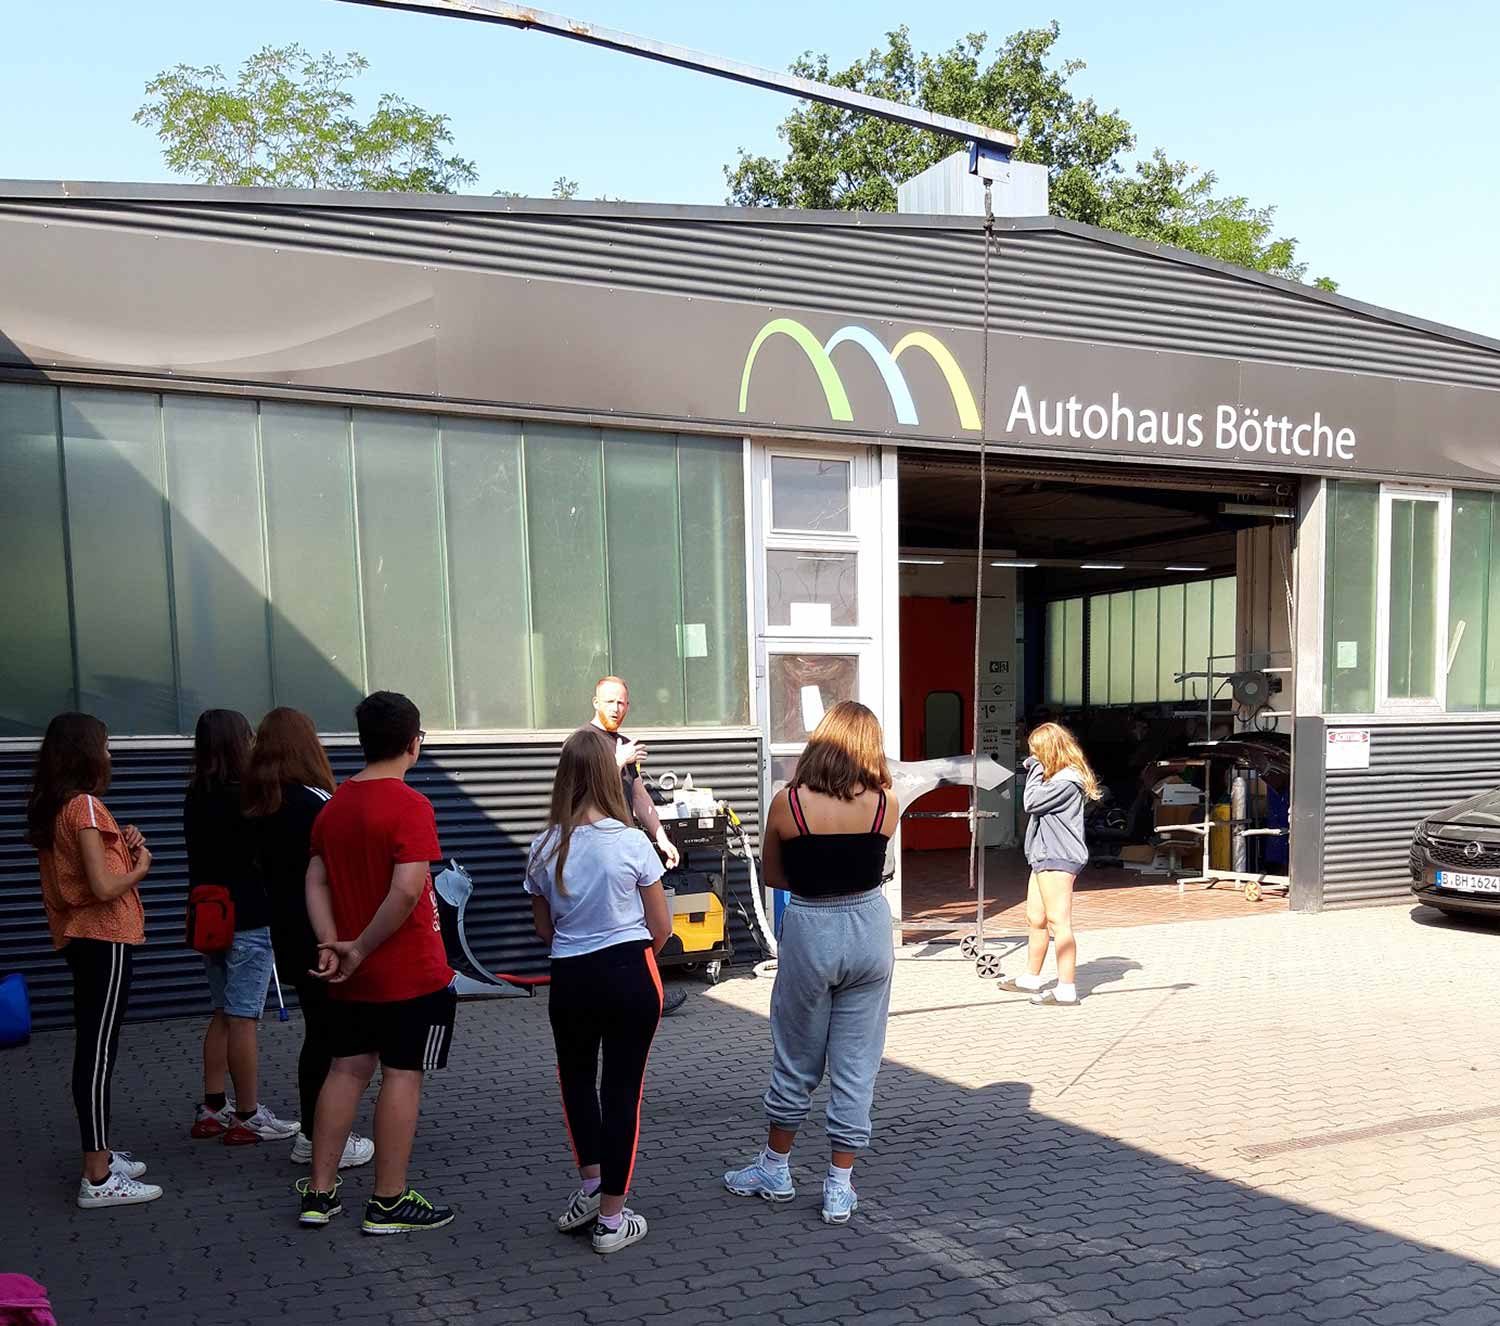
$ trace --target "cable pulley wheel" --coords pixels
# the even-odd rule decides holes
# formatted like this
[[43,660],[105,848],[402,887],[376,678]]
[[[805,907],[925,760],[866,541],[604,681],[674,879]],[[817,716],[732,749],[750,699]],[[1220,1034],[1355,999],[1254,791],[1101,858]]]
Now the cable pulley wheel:
[[997,979],[1001,974],[1001,959],[999,955],[994,953],[982,953],[976,960],[976,975],[982,979]]
[[979,955],[979,945],[977,933],[971,932],[964,935],[960,943],[960,953],[967,960],[975,960]]

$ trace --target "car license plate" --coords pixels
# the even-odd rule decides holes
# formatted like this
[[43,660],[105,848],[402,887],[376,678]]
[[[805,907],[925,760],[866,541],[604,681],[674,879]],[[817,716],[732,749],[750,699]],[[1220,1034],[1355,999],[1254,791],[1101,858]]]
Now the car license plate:
[[1436,873],[1436,885],[1440,888],[1471,892],[1500,893],[1500,875],[1487,875],[1441,870]]

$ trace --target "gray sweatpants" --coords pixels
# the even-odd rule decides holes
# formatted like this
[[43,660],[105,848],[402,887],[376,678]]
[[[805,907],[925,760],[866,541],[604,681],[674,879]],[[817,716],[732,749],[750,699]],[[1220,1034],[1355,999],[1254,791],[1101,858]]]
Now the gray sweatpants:
[[776,1126],[796,1131],[807,1117],[811,1097],[827,1068],[830,1083],[826,1130],[835,1149],[862,1150],[870,1141],[872,1098],[884,1048],[894,960],[891,911],[879,889],[867,893],[820,899],[792,898],[783,918],[776,978],[771,1000],[772,1076],[763,1101],[769,1121]]

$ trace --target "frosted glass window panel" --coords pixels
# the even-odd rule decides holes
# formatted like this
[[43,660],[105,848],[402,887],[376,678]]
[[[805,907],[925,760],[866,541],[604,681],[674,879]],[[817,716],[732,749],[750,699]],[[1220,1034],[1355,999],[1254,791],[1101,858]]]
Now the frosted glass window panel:
[[771,458],[771,476],[773,527],[778,530],[844,533],[850,531],[850,500],[851,466],[848,460],[779,456]]
[[1063,704],[1066,689],[1067,661],[1065,634],[1066,603],[1060,600],[1046,604],[1045,646],[1046,652],[1046,677],[1045,698],[1049,704]]
[[610,637],[610,670],[628,681],[631,695],[630,722],[637,725],[681,725],[684,720],[684,677],[681,639],[682,605],[676,441],[672,435],[606,433],[603,442]]
[[455,701],[458,728],[525,728],[530,726],[532,702],[521,430],[518,424],[483,420],[445,419],[442,424],[442,458]]
[[1390,560],[1390,611],[1387,647],[1388,693],[1392,699],[1428,698],[1436,695],[1436,618],[1438,574],[1438,504],[1430,501],[1396,500],[1391,503]]
[[1133,659],[1134,641],[1133,596],[1128,590],[1110,594],[1110,676],[1109,703],[1113,705],[1129,705],[1133,698]]
[[1088,661],[1087,674],[1088,700],[1091,705],[1106,705],[1110,703],[1111,662],[1110,599],[1109,595],[1093,595],[1087,599],[1088,625]]
[[746,725],[749,720],[749,660],[743,446],[718,439],[679,437],[678,446],[679,518],[682,551],[683,629],[687,724],[697,726]]
[[1183,671],[1185,588],[1183,584],[1161,586],[1159,591],[1158,630],[1159,645],[1157,695],[1158,701],[1180,701],[1183,696],[1183,684],[1175,680],[1177,675]]
[[366,692],[357,563],[349,412],[342,408],[266,402],[261,405],[260,422],[268,549],[271,633],[276,702],[306,711],[322,731],[353,732],[353,710]]
[[1237,611],[1237,583],[1235,577],[1223,577],[1212,582],[1212,649],[1215,656],[1214,668],[1226,672],[1235,670],[1238,664],[1237,653],[1236,615]]
[[[1486,608],[1486,625],[1484,651],[1484,706],[1487,710],[1500,708],[1500,576],[1491,568],[1488,574]],[[1495,528],[1500,521],[1500,512],[1496,512],[1494,501],[1491,496],[1492,512],[1490,552],[1492,556],[1500,552],[1500,529]]]
[[[591,719],[591,696],[598,678],[610,672],[606,590],[601,441],[599,430],[561,426],[534,426],[526,429],[525,448],[535,726],[570,729]],[[628,547],[623,553],[626,572],[633,558]]]
[[768,625],[785,626],[813,633],[831,627],[850,627],[858,625],[858,554],[799,550],[768,550],[766,554]]
[[1157,701],[1159,589],[1154,588],[1134,591],[1134,637],[1133,660],[1134,669],[1133,700],[1138,704]]
[[453,728],[437,451],[438,428],[436,419],[356,409],[353,421],[359,548],[369,685],[372,690],[393,690],[407,695],[421,710],[424,728],[440,730]]
[[43,386],[0,383],[0,620],[7,622],[5,644],[0,650],[0,736],[37,736],[55,713],[76,708],[63,517],[62,477],[56,388]]
[[1379,492],[1378,486],[1338,480],[1328,485],[1327,560],[1325,571],[1325,635],[1326,707],[1330,713],[1371,713],[1375,706],[1375,650]]
[[184,731],[179,713],[173,653],[159,400],[151,393],[62,389],[61,411],[81,709],[99,716],[115,733],[166,734]]
[[1492,526],[1492,499],[1489,493],[1455,491],[1452,500],[1452,535],[1450,560],[1449,641],[1452,663],[1447,672],[1446,708],[1451,711],[1470,711],[1484,708],[1488,635],[1488,614]]
[[272,706],[256,402],[235,399],[168,395],[162,402],[170,517],[172,575],[181,709],[185,730],[191,729],[202,709],[227,708],[242,711],[253,725]]
[[[1209,657],[1213,650],[1212,617],[1213,602],[1212,581],[1197,581],[1186,584],[1184,610],[1184,671],[1198,673],[1206,672],[1210,666]],[[1202,700],[1208,695],[1208,682],[1200,676],[1189,679],[1184,685],[1185,699]]]
[[837,703],[858,697],[859,671],[857,656],[831,655],[771,654],[768,659],[770,706],[770,740],[774,743],[805,742],[825,713]]
[[1065,638],[1064,643],[1067,665],[1063,703],[1069,706],[1081,706],[1084,700],[1084,601],[1081,597],[1066,601],[1064,624]]

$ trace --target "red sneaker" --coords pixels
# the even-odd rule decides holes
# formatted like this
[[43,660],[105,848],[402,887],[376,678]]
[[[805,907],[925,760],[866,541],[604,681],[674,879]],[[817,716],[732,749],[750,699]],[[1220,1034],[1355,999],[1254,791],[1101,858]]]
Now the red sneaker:
[[217,1111],[200,1102],[197,1106],[195,1120],[190,1131],[190,1136],[195,1139],[207,1139],[219,1137],[228,1131],[233,1121],[233,1113],[227,1104],[223,1109]]

